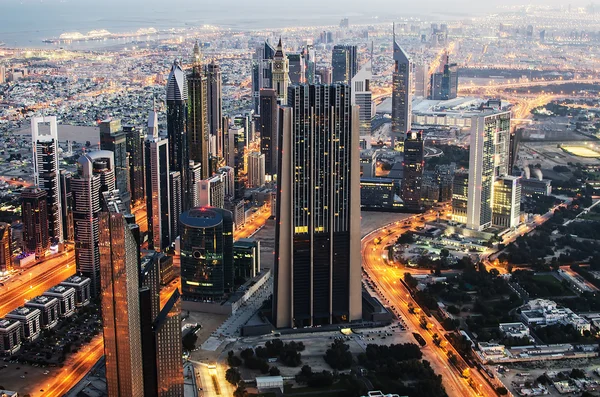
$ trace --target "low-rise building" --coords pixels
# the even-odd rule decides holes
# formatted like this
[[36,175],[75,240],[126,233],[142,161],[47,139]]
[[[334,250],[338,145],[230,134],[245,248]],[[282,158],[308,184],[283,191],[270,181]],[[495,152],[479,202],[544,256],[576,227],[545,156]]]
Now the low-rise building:
[[90,289],[91,283],[91,279],[83,276],[75,275],[70,277],[64,281],[60,283],[60,285],[69,288],[75,288],[75,303],[77,307],[86,306],[90,301],[91,296]]
[[530,301],[521,307],[521,317],[526,325],[533,326],[544,326],[556,324],[572,325],[578,331],[582,333],[591,329],[589,321],[574,313],[571,309],[560,307],[553,301],[545,299],[536,299]]
[[18,351],[20,347],[21,343],[21,328],[22,326],[20,322],[16,320],[8,318],[0,319],[0,354],[5,355],[11,355]]
[[41,326],[46,329],[53,328],[58,322],[59,317],[58,300],[54,297],[42,296],[38,296],[25,303],[25,307],[36,309],[40,310],[41,316]]
[[521,322],[516,322],[512,323],[500,323],[499,328],[500,332],[506,337],[519,338],[530,337],[530,332],[529,328]]
[[75,307],[75,298],[76,292],[75,288],[71,287],[67,287],[62,285],[59,285],[52,287],[42,294],[45,296],[57,298],[59,302],[59,315],[62,317],[66,317],[70,316],[74,313]]
[[41,313],[39,309],[24,307],[19,307],[6,315],[6,318],[18,321],[21,323],[21,339],[32,341],[38,338],[41,332],[40,325]]

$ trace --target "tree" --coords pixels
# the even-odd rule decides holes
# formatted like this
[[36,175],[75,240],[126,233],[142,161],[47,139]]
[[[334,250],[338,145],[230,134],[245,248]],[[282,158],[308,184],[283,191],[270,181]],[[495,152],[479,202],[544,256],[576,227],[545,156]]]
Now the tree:
[[248,348],[243,350],[242,351],[240,354],[241,358],[245,360],[254,356],[254,352],[252,348]]
[[408,231],[408,232],[401,234],[398,238],[396,242],[398,243],[396,244],[410,244],[414,243],[415,240],[414,235],[412,232]]
[[238,367],[242,365],[242,361],[239,357],[235,356],[234,352],[233,351],[229,351],[228,354],[228,365],[231,367]]
[[571,378],[578,379],[585,378],[586,376],[585,372],[582,370],[577,368],[573,368],[571,371],[570,376]]
[[241,381],[241,376],[237,368],[229,368],[226,372],[226,380],[230,383],[235,386],[236,385]]
[[340,340],[335,340],[327,351],[324,357],[325,361],[334,369],[341,370],[351,368],[353,361],[351,352],[349,350],[349,346]]
[[499,395],[503,396],[501,395],[506,395],[508,394],[508,390],[504,387],[498,387],[497,389],[496,387],[496,391]]
[[[197,341],[198,337],[197,336],[194,332],[189,332],[183,337],[182,342],[183,348],[188,351],[191,351],[195,349],[195,345]],[[66,344],[65,347],[66,349]]]
[[277,367],[273,366],[269,369],[269,375],[272,376],[278,376],[280,375],[280,371]]

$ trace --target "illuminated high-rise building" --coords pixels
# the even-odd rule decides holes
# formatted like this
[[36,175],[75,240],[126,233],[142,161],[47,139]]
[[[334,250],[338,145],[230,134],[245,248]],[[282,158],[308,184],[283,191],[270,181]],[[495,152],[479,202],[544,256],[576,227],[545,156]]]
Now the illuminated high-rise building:
[[144,152],[144,131],[133,126],[123,126],[123,130],[126,136],[126,149],[128,154],[129,168],[129,179],[132,205],[135,206],[139,205],[145,202],[145,197]]
[[131,199],[129,175],[129,161],[127,151],[126,135],[122,128],[120,119],[106,120],[100,123],[100,146],[102,150],[112,151],[114,155],[114,166],[116,186],[122,197],[122,201],[126,208],[130,209],[131,205]]
[[392,80],[392,148],[395,148],[397,143],[403,142],[411,127],[412,97],[411,91],[412,89],[412,63],[410,58],[406,52],[400,47],[396,40],[394,32],[393,43],[393,58],[394,66]]
[[359,131],[361,136],[371,136],[371,123],[375,115],[375,106],[372,100],[372,94],[370,88],[370,84],[372,77],[372,63],[369,59],[366,64],[356,73],[352,79],[351,87],[352,105],[359,107]]
[[[223,129],[228,127],[223,125],[222,98],[222,78],[220,66],[213,60],[212,62],[207,65],[206,70],[208,89],[207,100],[208,98],[208,115],[210,136],[215,137],[216,143],[216,147],[212,152],[213,156],[223,157],[223,137],[224,133]],[[211,173],[207,171],[207,176],[211,176]]]
[[275,53],[273,59],[272,67],[273,67],[272,75],[273,85],[273,89],[275,89],[279,103],[282,104],[287,104],[287,97],[289,81],[289,61],[284,52],[281,39],[280,39]]
[[187,299],[219,300],[228,292],[232,291],[234,278],[233,257],[233,222],[231,212],[220,208],[208,207],[199,207],[183,213],[181,217],[182,232],[181,241],[181,280],[183,296]]
[[438,71],[431,74],[430,93],[429,98],[433,100],[447,100],[456,98],[458,93],[458,67],[456,63],[450,64],[448,52],[446,53]]
[[252,91],[253,105],[255,114],[261,114],[260,107],[260,90],[267,88],[273,88],[272,81],[272,64],[276,49],[267,41],[265,41],[264,45],[257,47],[252,60]]
[[34,253],[38,257],[43,257],[50,246],[50,240],[48,224],[48,215],[47,211],[49,207],[47,200],[47,192],[36,187],[32,187],[22,191],[20,196],[21,200],[23,231],[23,248],[26,253]]
[[277,140],[278,136],[277,131],[277,94],[275,90],[271,89],[262,89],[260,93],[260,99],[261,113],[259,119],[259,125],[261,137],[261,151],[265,156],[265,173],[272,176],[277,174]]
[[199,198],[200,206],[209,206],[219,208],[224,208],[225,204],[225,183],[223,174],[217,174],[207,179],[199,181]]
[[494,188],[492,210],[492,222],[493,226],[507,229],[517,227],[520,222],[521,188],[520,181],[520,177],[506,175],[498,178],[494,184]]
[[252,188],[258,188],[264,186],[265,182],[265,155],[259,152],[250,152],[247,157],[248,165],[247,176],[248,174],[248,186]]
[[98,217],[101,210],[102,192],[115,190],[115,180],[113,152],[101,150],[83,155],[78,160],[77,174],[71,179],[71,189],[73,197],[73,210],[75,245],[75,251],[77,272],[91,279],[91,286],[92,296],[97,296],[100,292],[100,255],[98,249],[99,234]]
[[182,198],[179,192],[181,192],[181,186],[183,182],[179,171],[171,171],[169,174],[169,192],[171,192],[169,217],[170,219],[170,228],[171,240],[176,239],[179,235],[180,231],[179,222],[179,217],[182,212],[183,203],[182,202]]
[[201,165],[201,180],[209,176],[209,131],[208,108],[208,93],[207,78],[202,65],[202,57],[197,42],[194,47],[191,71],[187,74],[188,94],[188,110],[187,127],[188,141],[190,152],[190,160],[191,160]]
[[187,174],[190,152],[189,148],[188,135],[186,130],[187,122],[188,85],[186,80],[186,76],[179,61],[175,60],[168,78],[166,98],[167,104],[167,130],[169,142],[169,167],[171,172],[178,171],[181,173],[181,192],[180,194],[184,210],[187,207],[188,193]]
[[148,224],[148,234],[149,248],[159,251],[167,247],[171,244],[171,228],[170,213],[171,207],[170,200],[171,196],[169,174],[170,174],[169,163],[169,152],[168,139],[162,138],[158,135],[158,121],[156,112],[152,111],[149,116],[148,125],[148,130],[144,144],[145,148],[146,197]]
[[13,270],[12,257],[12,242],[11,227],[9,223],[0,222],[0,274]]
[[[50,116],[46,117],[33,117],[31,121],[34,175],[34,185],[47,192],[47,201],[48,231],[50,238],[53,242],[62,242],[63,238],[62,211],[60,197],[60,185],[58,151],[58,136],[57,121],[55,116]],[[49,123],[49,133],[45,134],[40,131],[39,125]]]
[[335,45],[332,51],[332,75],[333,83],[341,83],[350,84],[352,79],[358,71],[358,61],[357,46],[353,45]]
[[407,209],[415,211],[419,211],[422,207],[421,200],[421,188],[424,166],[424,144],[422,132],[411,131],[406,136],[404,143],[404,149],[402,191],[402,199]]
[[105,195],[107,211],[100,212],[98,219],[100,232],[98,244],[101,280],[101,297],[107,389],[109,397],[144,397],[139,295],[138,244],[131,231],[125,215],[120,208],[122,203],[116,202],[119,198],[116,191],[109,192]]
[[74,242],[73,207],[73,196],[71,190],[72,173],[65,170],[60,170],[60,194],[64,241]]
[[289,64],[289,77],[291,84],[304,84],[306,80],[305,71],[306,73],[305,59],[303,53],[288,53],[287,56]]
[[281,107],[279,113],[279,159],[274,286],[273,313],[276,328],[298,327],[350,322],[362,318],[361,289],[360,229],[360,182],[358,109],[351,106],[349,85],[305,85],[289,87],[288,106]]

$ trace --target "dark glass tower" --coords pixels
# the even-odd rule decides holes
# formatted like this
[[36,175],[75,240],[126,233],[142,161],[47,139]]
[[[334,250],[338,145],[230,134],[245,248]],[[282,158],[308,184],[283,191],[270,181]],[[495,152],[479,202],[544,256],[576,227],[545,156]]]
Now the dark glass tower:
[[210,135],[215,137],[216,141],[216,148],[212,151],[213,155],[215,154],[219,157],[223,158],[223,140],[224,130],[228,126],[223,124],[222,103],[222,79],[220,66],[213,61],[207,65],[206,71],[208,87],[208,115]]
[[129,162],[127,154],[126,135],[122,130],[120,120],[106,120],[100,123],[100,142],[102,150],[112,151],[114,154],[114,166],[116,186],[121,195],[121,199],[127,211],[130,212],[131,203],[131,199],[129,179]]
[[260,106],[261,112],[259,120],[261,139],[261,151],[265,156],[265,173],[269,175],[273,175],[277,174],[277,101],[277,95],[275,89],[262,89],[260,92]]
[[46,191],[36,188],[30,188],[25,190],[21,193],[23,232],[24,251],[28,253],[35,253],[37,257],[44,256],[50,245],[50,241],[48,221],[48,211],[47,195]]
[[64,240],[71,242],[75,241],[74,240],[73,211],[73,196],[71,190],[71,185],[72,173],[65,170],[60,170],[60,193],[62,217]]
[[144,203],[145,197],[144,172],[144,139],[143,132],[139,129],[133,126],[124,126],[123,129],[126,135],[126,147],[128,155],[129,165],[129,175],[132,205],[135,206]]
[[200,164],[201,179],[206,179],[209,175],[209,167],[208,163],[209,155],[209,136],[207,79],[203,69],[199,45],[197,43],[194,47],[193,65],[191,71],[187,76],[188,90],[188,123],[187,128],[188,140],[190,151],[190,160]]
[[168,79],[166,101],[167,99],[167,130],[169,142],[169,163],[170,171],[179,171],[181,174],[181,198],[184,209],[187,209],[188,195],[188,182],[187,174],[189,166],[189,155],[188,136],[186,130],[188,91],[188,86],[185,74],[178,60],[176,60],[173,65]]
[[393,44],[393,60],[394,62],[392,96],[392,148],[396,148],[396,143],[400,143],[404,141],[406,134],[410,131],[411,127],[412,99],[411,91],[412,83],[412,63],[408,54],[397,44],[394,33]]
[[275,265],[274,320],[277,327],[306,326],[348,322],[361,319],[360,205],[358,108],[352,108],[350,102],[350,86],[343,84],[335,85],[305,85],[289,87],[288,106],[279,109],[279,160]]
[[416,132],[412,131],[408,133],[404,142],[404,150],[402,192],[402,198],[407,209],[414,211],[419,211],[421,207],[421,188],[424,165],[424,142],[422,136],[422,132]]
[[226,292],[230,292],[233,287],[234,278],[233,257],[233,226],[232,213],[228,210],[212,207],[199,207],[183,213],[180,218],[182,230],[181,243],[181,265],[182,291],[185,299],[220,300]]
[[352,45],[335,45],[332,52],[332,81],[335,83],[341,83],[350,84],[351,80],[358,71],[358,66],[357,47]]

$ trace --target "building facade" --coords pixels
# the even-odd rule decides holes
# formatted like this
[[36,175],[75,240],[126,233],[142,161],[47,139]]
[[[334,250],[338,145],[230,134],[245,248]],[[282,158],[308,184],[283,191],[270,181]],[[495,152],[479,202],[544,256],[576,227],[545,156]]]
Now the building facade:
[[272,67],[273,67],[272,75],[273,83],[273,88],[276,92],[278,101],[281,104],[286,104],[287,102],[288,87],[289,81],[289,61],[283,50],[281,39],[280,39],[275,53],[273,59]]
[[187,133],[191,160],[201,165],[201,179],[206,179],[209,175],[209,131],[208,108],[208,82],[204,71],[199,47],[197,42],[194,47],[194,54],[192,67],[187,76],[188,92]]
[[394,66],[392,78],[392,147],[395,148],[397,143],[403,142],[406,136],[411,129],[412,97],[412,61],[406,52],[397,44],[394,33],[393,46],[393,58]]
[[119,190],[123,204],[129,212],[131,205],[129,162],[127,148],[126,135],[122,128],[120,120],[105,120],[100,123],[100,146],[102,150],[112,151],[114,159],[114,168],[116,188]]
[[421,189],[424,166],[424,144],[422,132],[418,131],[411,131],[406,136],[404,143],[404,150],[402,190],[402,199],[407,209],[415,211],[419,211],[422,207],[421,198]]
[[23,190],[20,196],[21,200],[23,228],[23,248],[25,252],[34,253],[38,257],[43,257],[50,246],[50,241],[48,217],[47,191],[34,187]]
[[338,83],[351,84],[351,81],[358,71],[358,61],[357,46],[353,45],[334,45],[332,52],[332,75],[333,83]]
[[277,94],[275,90],[271,89],[264,89],[260,91],[260,101],[261,113],[259,119],[261,142],[261,151],[265,156],[265,172],[269,175],[277,175],[277,141],[278,137],[277,130]]

